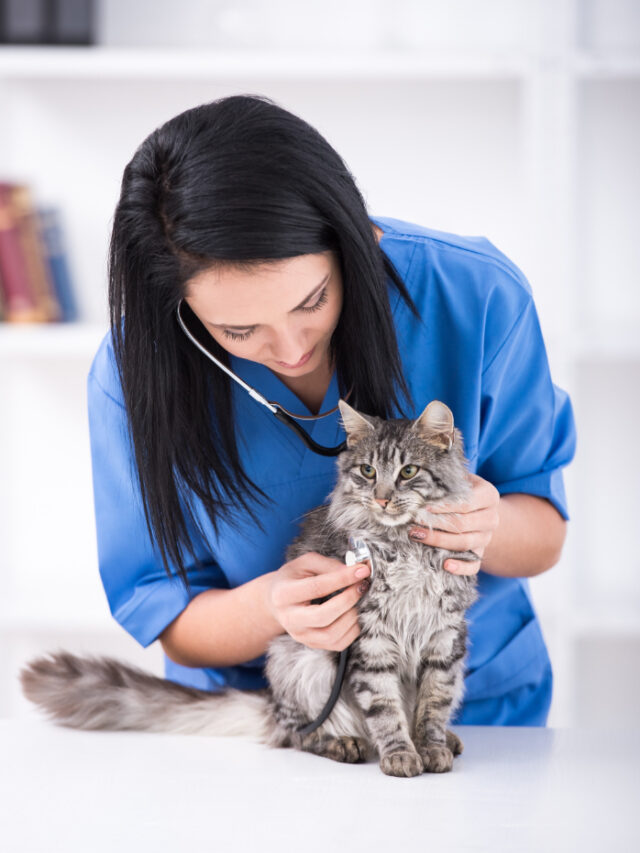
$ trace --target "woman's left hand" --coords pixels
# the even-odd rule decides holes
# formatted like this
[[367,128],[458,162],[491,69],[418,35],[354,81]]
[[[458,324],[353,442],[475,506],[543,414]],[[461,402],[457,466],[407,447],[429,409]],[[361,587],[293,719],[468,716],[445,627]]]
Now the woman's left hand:
[[476,475],[469,473],[472,490],[471,498],[465,503],[439,504],[426,507],[429,512],[438,516],[437,528],[432,529],[414,526],[409,531],[411,538],[428,545],[453,551],[473,551],[480,559],[473,561],[447,559],[444,563],[444,568],[453,573],[463,575],[472,575],[478,572],[486,549],[499,523],[499,511],[500,493],[491,483]]

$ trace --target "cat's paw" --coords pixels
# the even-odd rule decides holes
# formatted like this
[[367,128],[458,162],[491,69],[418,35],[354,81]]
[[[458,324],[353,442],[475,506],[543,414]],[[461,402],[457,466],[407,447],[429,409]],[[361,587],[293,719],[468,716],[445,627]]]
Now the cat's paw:
[[463,743],[459,737],[453,732],[447,729],[446,734],[446,743],[447,747],[451,750],[454,756],[460,755],[463,751],[464,747]]
[[402,777],[413,777],[421,774],[424,769],[421,757],[417,752],[407,751],[399,751],[383,755],[380,760],[380,767],[383,773],[393,776]]
[[334,760],[347,763],[356,763],[366,761],[369,755],[369,751],[367,743],[363,738],[348,736],[333,737],[328,741],[325,747],[325,756]]
[[453,763],[453,751],[447,746],[436,744],[432,744],[421,748],[420,747],[419,752],[423,762],[425,772],[433,772],[438,773],[447,772],[451,770]]

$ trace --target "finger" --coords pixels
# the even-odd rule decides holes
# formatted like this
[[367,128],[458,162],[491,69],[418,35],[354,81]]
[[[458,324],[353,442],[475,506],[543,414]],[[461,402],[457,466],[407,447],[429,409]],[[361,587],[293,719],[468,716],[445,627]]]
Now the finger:
[[358,626],[358,615],[355,608],[351,608],[335,620],[330,625],[322,627],[312,627],[307,630],[306,635],[316,648],[327,648],[331,646],[333,651],[337,644],[349,634],[353,632],[354,627]]
[[458,534],[435,530],[425,530],[420,537],[416,536],[412,536],[411,538],[423,544],[438,548],[454,551],[465,551],[469,550],[477,553],[479,549],[483,549],[488,543],[491,538],[492,533],[482,532],[474,532]]
[[430,505],[424,508],[425,512],[430,514],[439,516],[443,514],[452,513],[456,513],[465,514],[478,508],[475,502],[471,501],[464,502],[446,503]]
[[485,497],[474,492],[472,498],[466,501],[438,504],[425,507],[425,512],[435,515],[439,517],[443,514],[454,513],[462,515],[491,507],[493,503],[489,496]]
[[[280,606],[288,606],[302,604],[309,604],[313,599],[322,598],[348,586],[361,579],[370,575],[370,567],[366,564],[361,563],[351,566],[346,566],[337,560],[332,560],[334,570],[326,574],[313,575],[309,577],[295,578],[281,591],[279,600]],[[363,576],[355,576],[362,569],[366,570]],[[336,572],[336,565],[340,567]]]
[[467,576],[477,574],[481,566],[481,560],[475,561],[457,561],[448,559],[444,563],[444,568],[452,574],[467,575]]
[[312,604],[316,607],[323,607],[327,602],[317,602],[317,599],[321,599],[330,595],[334,597],[330,600],[339,599],[339,593],[346,589],[358,584],[367,579],[371,573],[370,567],[366,564],[360,563],[353,566],[345,567],[334,573],[304,580],[294,584],[298,589],[296,597],[293,604],[307,606]]
[[336,645],[335,650],[337,651],[341,651],[345,649],[353,643],[361,633],[361,629],[357,618],[352,626],[340,640]]
[[300,620],[299,624],[304,627],[311,628],[325,629],[346,613],[353,609],[362,596],[366,591],[361,591],[359,586],[363,582],[359,580],[322,604],[312,606],[304,605],[293,608],[296,612],[295,617]]
[[469,500],[458,502],[441,502],[425,507],[426,511],[437,515],[450,512],[468,513],[477,510],[491,507],[498,501],[500,496],[498,491],[494,485],[488,481],[475,475],[469,474],[469,479],[472,484],[472,494]]
[[291,567],[295,569],[297,575],[301,578],[308,577],[312,577],[333,572],[345,564],[342,560],[326,556],[314,551],[310,551],[301,555],[291,562]]
[[455,512],[438,515],[437,519],[433,518],[433,525],[421,519],[420,523],[411,528],[409,532],[436,529],[454,533],[475,532],[481,532],[495,527],[496,514],[494,508],[487,508],[464,514]]

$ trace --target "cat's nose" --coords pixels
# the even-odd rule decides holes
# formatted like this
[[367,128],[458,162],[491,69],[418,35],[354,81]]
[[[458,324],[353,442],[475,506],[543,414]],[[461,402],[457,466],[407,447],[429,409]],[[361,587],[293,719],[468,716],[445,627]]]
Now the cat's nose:
[[380,499],[376,498],[375,502],[379,503],[384,509],[389,502],[389,499]]

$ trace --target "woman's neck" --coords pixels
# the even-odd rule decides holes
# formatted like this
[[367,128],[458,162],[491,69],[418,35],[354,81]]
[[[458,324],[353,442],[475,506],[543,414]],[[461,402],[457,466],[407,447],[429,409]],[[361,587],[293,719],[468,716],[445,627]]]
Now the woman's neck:
[[304,404],[312,414],[318,414],[332,378],[333,370],[329,366],[328,361],[323,361],[312,373],[297,377],[286,376],[276,373],[278,377]]

